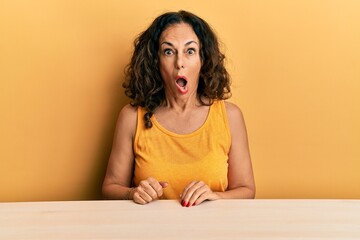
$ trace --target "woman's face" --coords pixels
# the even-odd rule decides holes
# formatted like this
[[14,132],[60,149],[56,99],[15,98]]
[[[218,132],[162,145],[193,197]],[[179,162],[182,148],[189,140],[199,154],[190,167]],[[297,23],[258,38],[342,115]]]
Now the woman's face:
[[170,26],[163,31],[160,37],[159,45],[159,66],[161,75],[164,82],[165,90],[166,94],[170,94],[174,97],[196,95],[198,85],[201,66],[200,49],[200,41],[190,25],[185,23],[181,23],[179,24],[175,24]]

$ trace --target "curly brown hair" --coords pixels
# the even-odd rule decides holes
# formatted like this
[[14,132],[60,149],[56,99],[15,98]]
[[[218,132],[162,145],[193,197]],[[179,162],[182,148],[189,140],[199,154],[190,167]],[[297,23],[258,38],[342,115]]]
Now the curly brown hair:
[[[199,17],[189,12],[181,10],[177,12],[168,12],[161,15],[154,20],[148,29],[141,33],[134,41],[134,52],[130,62],[125,69],[126,77],[123,86],[125,89],[125,93],[131,100],[130,104],[135,107],[141,106],[148,112],[144,115],[146,128],[151,128],[152,126],[150,119],[155,109],[165,101],[165,94],[163,82],[159,68],[159,40],[163,31],[170,26],[176,24],[185,23],[191,25],[201,44],[200,53],[202,64],[197,91],[197,96],[202,105],[211,105],[214,100],[223,100],[227,99],[231,96],[230,87],[230,77],[224,65],[225,55],[219,50],[219,42],[216,35],[208,23]],[[202,100],[207,99],[207,101]]]

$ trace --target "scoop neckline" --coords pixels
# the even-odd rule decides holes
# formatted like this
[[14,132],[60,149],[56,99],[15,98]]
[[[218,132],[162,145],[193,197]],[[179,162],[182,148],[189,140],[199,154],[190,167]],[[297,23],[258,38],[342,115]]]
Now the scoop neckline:
[[208,111],[207,116],[204,122],[199,128],[194,131],[190,133],[184,134],[179,134],[171,131],[162,126],[157,120],[154,113],[153,116],[151,118],[152,121],[157,128],[166,134],[175,137],[184,138],[193,136],[201,132],[203,128],[205,128],[209,121],[209,120],[212,110],[214,103],[213,104],[209,106],[209,110]]

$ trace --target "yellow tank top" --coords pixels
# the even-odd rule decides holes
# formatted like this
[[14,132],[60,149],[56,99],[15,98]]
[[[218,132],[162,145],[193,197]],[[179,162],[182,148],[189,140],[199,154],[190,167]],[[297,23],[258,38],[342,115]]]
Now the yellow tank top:
[[189,134],[177,134],[169,131],[160,125],[153,114],[151,120],[154,126],[149,129],[145,129],[144,118],[145,111],[140,107],[137,109],[138,117],[136,133],[134,143],[135,164],[133,181],[136,187],[141,180],[152,177],[160,181],[165,181],[170,184],[164,189],[163,199],[178,199],[186,185],[195,180],[204,181],[214,191],[226,191],[228,184],[227,174],[228,172],[228,155],[231,143],[231,138],[224,101],[215,101],[211,106],[206,120],[200,128]]

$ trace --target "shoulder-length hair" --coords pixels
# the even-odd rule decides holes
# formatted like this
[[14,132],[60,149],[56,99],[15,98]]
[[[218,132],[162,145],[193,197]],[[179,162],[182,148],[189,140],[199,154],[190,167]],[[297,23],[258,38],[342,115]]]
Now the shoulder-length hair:
[[[134,41],[134,52],[130,62],[125,70],[126,76],[123,86],[125,89],[125,93],[131,100],[131,105],[136,107],[139,106],[144,108],[148,112],[144,115],[146,128],[151,128],[152,126],[150,119],[155,109],[165,101],[165,95],[163,82],[159,68],[159,40],[162,33],[167,27],[176,24],[185,23],[191,26],[200,41],[200,55],[202,63],[197,91],[197,96],[202,105],[211,105],[214,100],[224,100],[230,97],[230,77],[224,65],[225,55],[219,50],[219,43],[216,35],[207,22],[192,13],[185,11],[168,12],[157,17],[152,23],[149,28],[140,34]],[[207,98],[207,101],[202,100]]]

